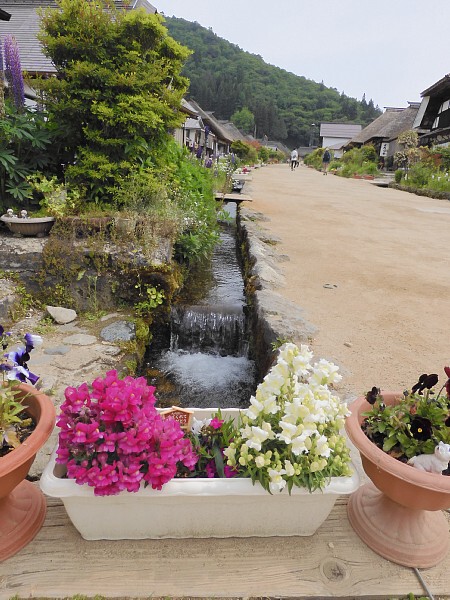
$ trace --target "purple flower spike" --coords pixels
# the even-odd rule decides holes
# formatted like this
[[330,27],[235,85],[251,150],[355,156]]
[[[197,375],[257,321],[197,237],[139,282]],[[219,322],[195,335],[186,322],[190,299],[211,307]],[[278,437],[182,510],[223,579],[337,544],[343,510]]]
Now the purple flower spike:
[[25,104],[24,85],[23,77],[18,46],[15,37],[8,34],[5,38],[4,47],[5,75],[12,93],[17,110],[22,110]]

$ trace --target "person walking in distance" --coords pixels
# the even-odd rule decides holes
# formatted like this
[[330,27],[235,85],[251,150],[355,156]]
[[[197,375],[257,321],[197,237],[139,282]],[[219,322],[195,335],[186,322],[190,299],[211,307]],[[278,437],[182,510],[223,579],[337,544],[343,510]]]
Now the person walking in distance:
[[290,160],[291,167],[291,171],[295,169],[298,165],[298,153],[296,149],[293,149],[291,153]]
[[329,149],[327,148],[326,147],[322,157],[323,173],[325,175],[327,175],[327,172],[329,164],[331,159],[331,155]]

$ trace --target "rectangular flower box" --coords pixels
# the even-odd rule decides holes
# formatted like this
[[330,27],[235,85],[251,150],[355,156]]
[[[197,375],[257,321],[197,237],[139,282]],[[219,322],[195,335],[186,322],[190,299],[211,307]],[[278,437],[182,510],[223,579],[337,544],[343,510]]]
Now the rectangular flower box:
[[[279,494],[271,495],[258,484],[253,485],[249,478],[213,479],[204,478],[175,479],[165,484],[160,492],[149,487],[143,488],[137,493],[124,492],[114,496],[95,496],[91,487],[76,484],[74,480],[63,479],[64,468],[56,464],[54,452],[41,478],[40,487],[46,495],[61,498],[70,519],[83,538],[88,540],[105,539],[139,539],[229,537],[307,536],[313,535],[330,513],[338,496],[351,494],[359,485],[359,478],[355,469],[352,477],[332,478],[325,490],[309,493],[307,489],[293,488],[290,496],[286,488]],[[217,409],[192,409],[197,420],[208,418]],[[222,417],[238,417],[239,409],[222,409]]]

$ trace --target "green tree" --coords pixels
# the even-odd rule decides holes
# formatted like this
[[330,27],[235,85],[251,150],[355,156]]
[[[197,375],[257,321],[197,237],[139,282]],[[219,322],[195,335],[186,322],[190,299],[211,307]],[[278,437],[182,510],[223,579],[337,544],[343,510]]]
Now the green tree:
[[66,173],[67,180],[84,188],[88,200],[110,201],[116,180],[127,176],[135,166],[144,166],[150,154],[158,148],[168,135],[168,130],[181,124],[184,118],[180,110],[181,100],[187,89],[188,80],[180,74],[182,67],[190,52],[169,36],[160,16],[146,13],[143,9],[126,11],[116,9],[110,0],[57,0],[59,10],[42,9],[42,30],[39,36],[47,56],[51,58],[58,72],[57,76],[39,82],[38,86],[41,91],[51,119],[64,133]]
[[231,115],[231,120],[237,128],[246,133],[253,133],[254,130],[255,120],[253,113],[247,107],[243,107],[241,110],[237,111]]
[[194,23],[172,17],[165,21],[171,35],[181,43],[189,47],[193,52],[182,71],[191,81],[190,94],[204,109],[213,111],[218,118],[229,119],[243,107],[247,107],[255,117],[256,137],[261,138],[265,135],[274,140],[285,141],[288,146],[295,147],[309,144],[311,123],[319,123],[324,121],[357,123],[366,126],[382,113],[379,108],[373,106],[373,101],[360,101],[341,94],[337,90],[265,63],[261,57],[247,52],[219,37],[211,30]]

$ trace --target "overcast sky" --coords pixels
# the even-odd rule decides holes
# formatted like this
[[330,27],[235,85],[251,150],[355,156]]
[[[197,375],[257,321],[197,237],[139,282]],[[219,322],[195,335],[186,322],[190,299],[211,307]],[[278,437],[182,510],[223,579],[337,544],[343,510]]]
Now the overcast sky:
[[450,0],[197,0],[151,0],[152,4],[165,15],[179,17],[211,28],[219,36],[254,54],[259,54],[268,63],[334,88],[361,101],[363,94],[381,108],[388,106],[405,107],[408,101],[421,101],[421,92],[450,72]]

